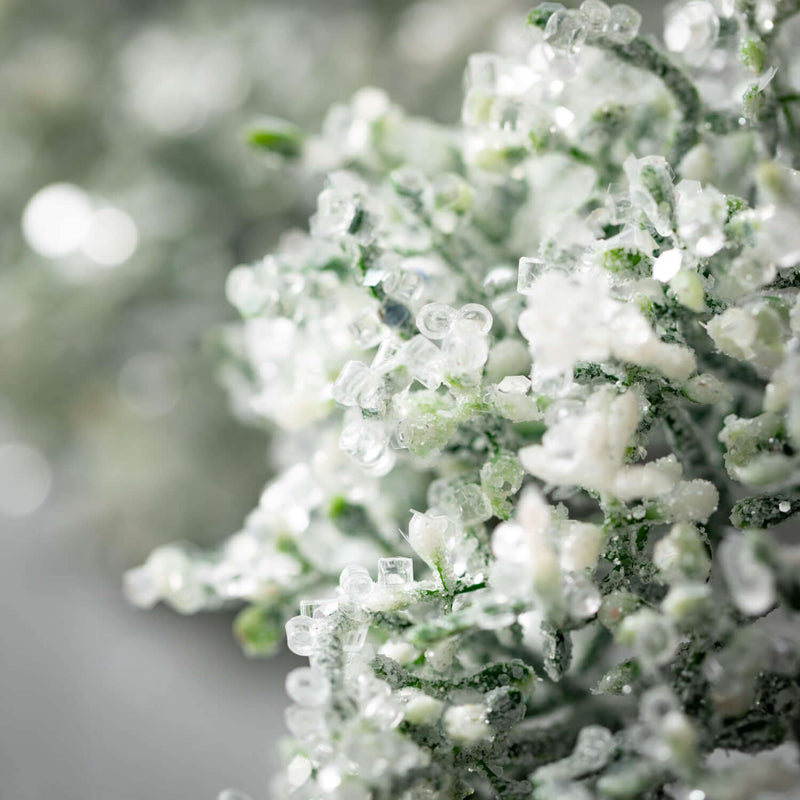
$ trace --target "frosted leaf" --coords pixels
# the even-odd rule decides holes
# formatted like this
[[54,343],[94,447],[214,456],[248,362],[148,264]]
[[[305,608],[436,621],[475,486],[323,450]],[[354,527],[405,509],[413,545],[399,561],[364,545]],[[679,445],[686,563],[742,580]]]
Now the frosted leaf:
[[326,703],[330,695],[330,683],[322,674],[309,667],[300,667],[290,671],[287,675],[285,683],[287,694],[293,702],[303,706],[320,706]]
[[775,603],[775,580],[772,570],[765,564],[759,561],[743,535],[729,534],[719,547],[718,554],[727,585],[734,603],[742,613],[752,616],[764,614]]
[[615,44],[629,44],[638,34],[642,19],[641,14],[631,7],[625,4],[614,4],[611,8],[606,37]]
[[391,558],[382,558],[378,560],[378,583],[384,586],[397,587],[405,587],[410,585],[413,581],[413,563],[412,559],[404,557],[395,557]]
[[447,304],[439,303],[431,303],[424,306],[417,315],[416,324],[421,333],[430,339],[442,339],[448,334],[457,316],[456,310]]

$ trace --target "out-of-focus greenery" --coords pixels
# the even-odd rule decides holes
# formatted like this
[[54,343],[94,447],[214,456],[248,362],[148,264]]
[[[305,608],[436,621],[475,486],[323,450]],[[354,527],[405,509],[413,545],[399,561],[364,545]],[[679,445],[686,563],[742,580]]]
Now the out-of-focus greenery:
[[[410,109],[453,118],[456,110],[436,104],[444,89],[460,79],[465,54],[503,32],[499,19],[522,6],[509,0],[419,2],[206,1],[164,3],[116,0],[0,0],[0,222],[0,442],[26,441],[46,457],[55,477],[48,505],[76,532],[101,532],[121,561],[135,561],[162,540],[182,538],[206,545],[230,532],[252,505],[268,474],[266,435],[233,422],[213,378],[213,349],[203,345],[209,329],[232,317],[221,292],[229,268],[268,251],[279,232],[303,221],[317,187],[278,169],[244,145],[243,126],[259,113],[270,113],[316,129],[327,106],[368,82],[382,85]],[[20,220],[27,202],[43,187],[65,181],[88,192],[95,206],[109,205],[128,214],[138,230],[138,247],[129,259],[115,267],[98,266],[80,254],[48,260],[32,250],[21,235]]]

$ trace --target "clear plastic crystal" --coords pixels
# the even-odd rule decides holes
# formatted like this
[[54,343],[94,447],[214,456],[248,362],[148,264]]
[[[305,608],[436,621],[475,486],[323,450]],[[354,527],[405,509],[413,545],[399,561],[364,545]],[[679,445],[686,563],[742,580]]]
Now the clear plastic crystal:
[[482,305],[477,303],[470,303],[461,307],[457,313],[457,320],[463,324],[459,327],[464,327],[464,323],[469,326],[474,326],[480,333],[485,334],[490,331],[493,323],[493,318],[489,309]]
[[376,311],[372,309],[368,308],[360,312],[349,325],[349,329],[352,334],[356,344],[365,349],[368,349],[377,345],[383,340],[387,332]]
[[312,619],[307,616],[294,616],[286,622],[287,647],[298,656],[309,656],[313,653],[314,645],[316,638],[316,628]]
[[422,334],[430,339],[443,339],[450,330],[457,316],[456,310],[447,304],[439,303],[431,303],[422,307],[417,315],[416,322],[418,328]]
[[554,12],[549,18],[544,31],[544,39],[554,49],[572,54],[576,54],[580,49],[586,37],[586,30],[584,26],[582,16],[578,11],[562,9]]
[[517,291],[522,294],[531,294],[533,290],[533,286],[536,280],[542,273],[546,267],[546,263],[543,259],[536,257],[522,257],[519,261]]
[[642,20],[641,14],[629,5],[623,4],[614,4],[611,8],[609,22],[606,37],[611,41],[617,44],[628,44],[638,35]]
[[442,383],[442,357],[440,349],[423,335],[417,335],[406,342],[401,349],[399,357],[406,366],[412,376],[429,389],[436,389]]
[[344,568],[340,574],[339,580],[339,584],[342,591],[347,597],[355,600],[368,596],[372,590],[374,583],[367,569],[361,565],[353,564]]
[[582,23],[588,35],[592,37],[597,37],[603,34],[607,30],[610,19],[610,7],[602,0],[584,0],[579,7]]
[[393,557],[391,558],[380,558],[378,561],[378,583],[384,586],[399,587],[409,586],[413,581],[413,563],[412,559],[405,557]]
[[299,667],[290,671],[287,675],[285,683],[286,691],[292,701],[302,706],[320,706],[326,703],[330,695],[330,683],[324,675],[310,667]]

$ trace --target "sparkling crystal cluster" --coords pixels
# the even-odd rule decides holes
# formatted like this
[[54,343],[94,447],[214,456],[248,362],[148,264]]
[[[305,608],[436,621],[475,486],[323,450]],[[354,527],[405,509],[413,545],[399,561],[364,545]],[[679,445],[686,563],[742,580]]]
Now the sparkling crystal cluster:
[[[310,661],[289,673],[285,770],[276,780],[276,796],[304,800],[486,798],[723,800],[790,788],[799,773],[767,753],[800,731],[799,553],[777,527],[800,510],[800,111],[800,4],[693,0],[668,5],[664,47],[639,36],[640,14],[627,5],[586,0],[575,10],[548,2],[530,12],[527,44],[516,53],[470,57],[461,125],[448,127],[408,117],[375,88],[332,110],[318,138],[293,133],[291,155],[329,173],[308,233],[289,233],[276,253],[230,274],[227,293],[244,320],[229,332],[225,382],[240,413],[281,428],[283,468],[241,530],[214,554],[164,547],[126,578],[130,598],[146,607],[162,599],[184,613],[245,602],[234,629],[248,653],[272,652],[284,627],[289,648]],[[722,749],[760,755],[721,765],[708,755]],[[262,132],[262,142],[281,142],[282,129]]]

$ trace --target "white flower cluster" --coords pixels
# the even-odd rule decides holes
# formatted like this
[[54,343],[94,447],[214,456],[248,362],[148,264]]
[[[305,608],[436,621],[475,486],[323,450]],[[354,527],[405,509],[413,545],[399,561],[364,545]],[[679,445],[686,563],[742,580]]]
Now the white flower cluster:
[[[311,163],[332,168],[307,234],[288,235],[277,253],[231,274],[227,294],[245,319],[229,334],[230,362],[224,377],[239,412],[286,430],[285,472],[268,486],[245,527],[214,555],[162,550],[128,576],[129,595],[142,606],[164,599],[183,612],[245,600],[235,631],[249,653],[271,652],[285,619],[288,647],[311,663],[289,674],[287,767],[277,795],[305,800],[461,798],[727,798],[737,780],[754,787],[767,771],[752,762],[720,771],[705,759],[717,747],[755,752],[781,744],[798,724],[800,642],[771,637],[749,618],[792,613],[800,604],[794,552],[766,530],[800,510],[800,182],[791,79],[799,67],[794,3],[756,4],[696,0],[671,4],[666,29],[668,56],[638,34],[639,14],[629,6],[585,0],[577,11],[547,2],[530,13],[528,46],[515,55],[478,54],[469,61],[462,125],[451,128],[408,118],[375,89],[332,111],[321,137],[297,144]],[[414,581],[414,557],[428,577]],[[770,493],[743,497],[750,486]]]

